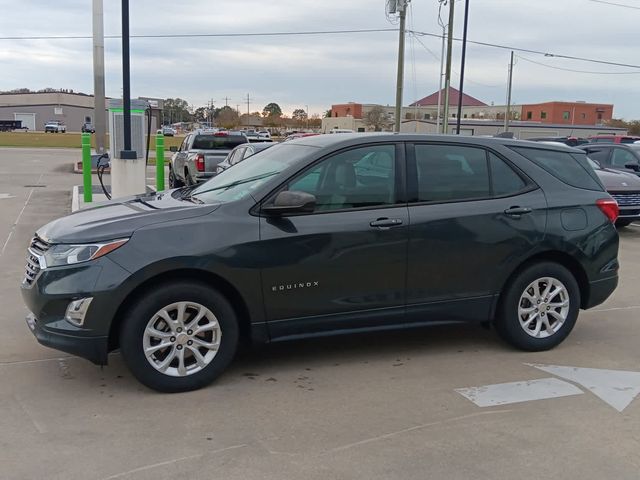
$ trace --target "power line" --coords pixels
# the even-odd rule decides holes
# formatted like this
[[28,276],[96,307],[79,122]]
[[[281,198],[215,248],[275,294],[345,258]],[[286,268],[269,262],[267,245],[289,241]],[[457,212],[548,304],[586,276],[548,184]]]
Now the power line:
[[553,69],[571,72],[578,73],[588,74],[609,75],[627,75],[640,74],[640,71],[628,72],[612,72],[592,71],[588,71],[566,68],[550,65],[532,60],[521,56],[517,54],[517,58],[518,58],[531,63],[545,67]]
[[602,0],[587,0],[596,3],[598,3],[615,6],[631,9],[640,10],[640,7],[623,4],[616,3]]
[[[152,34],[130,35],[131,38],[204,38],[227,37],[253,37],[286,36],[321,35],[344,34],[375,33],[386,32],[397,32],[398,29],[386,28],[384,29],[363,29],[341,30],[315,31],[279,32],[254,32],[232,33],[202,34],[198,33],[192,34]],[[69,35],[65,36],[8,36],[0,37],[0,40],[66,40],[91,39],[93,36],[85,35]],[[105,39],[120,39],[122,35],[105,35]]]
[[[535,54],[542,55],[548,57],[552,57],[568,59],[602,64],[625,67],[640,69],[640,65],[627,64],[607,61],[582,57],[571,56],[562,54],[558,54],[536,50],[491,43],[477,41],[467,40],[468,43],[484,46]],[[411,31],[411,33],[423,36],[428,36],[441,38],[441,35],[427,32],[415,31]],[[463,41],[459,38],[453,37],[453,40],[458,42]]]
[[[282,32],[254,32],[232,33],[202,34],[198,33],[190,34],[153,34],[131,35],[130,38],[152,39],[197,38],[254,37],[297,36],[358,34],[392,32],[396,33],[398,29],[388,28],[379,28],[377,29],[363,29],[312,31]],[[470,43],[477,45],[516,51],[546,56],[617,66],[640,69],[640,65],[628,64],[547,52],[536,50],[486,42],[466,40]],[[0,36],[0,41],[5,40],[77,40],[92,39],[91,35],[69,35],[65,36]],[[407,30],[407,32],[415,35],[442,38],[441,34],[412,30]],[[121,35],[106,35],[105,39],[121,39]],[[454,41],[461,42],[460,38],[453,37]]]

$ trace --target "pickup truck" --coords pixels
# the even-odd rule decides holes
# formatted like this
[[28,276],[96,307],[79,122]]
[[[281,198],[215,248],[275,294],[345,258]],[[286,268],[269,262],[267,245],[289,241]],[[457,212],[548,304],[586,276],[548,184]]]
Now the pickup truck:
[[235,147],[248,141],[246,136],[241,132],[230,131],[226,132],[207,133],[200,131],[195,131],[187,135],[179,148],[171,147],[170,150],[174,152],[169,165],[169,188],[176,188],[186,185],[194,185],[215,175],[217,165],[222,162]]
[[66,125],[60,121],[50,121],[45,124],[44,129],[45,133],[51,132],[52,133],[66,133]]

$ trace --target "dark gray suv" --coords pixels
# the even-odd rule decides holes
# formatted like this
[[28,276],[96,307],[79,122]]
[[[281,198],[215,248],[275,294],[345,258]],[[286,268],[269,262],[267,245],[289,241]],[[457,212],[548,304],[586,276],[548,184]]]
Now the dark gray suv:
[[311,136],[271,147],[202,184],[159,194],[120,199],[99,207],[82,210],[41,227],[29,247],[22,293],[29,310],[28,325],[41,343],[106,365],[109,351],[120,349],[127,365],[141,382],[158,391],[173,392],[199,388],[213,381],[230,364],[240,341],[265,342],[310,336],[412,327],[449,322],[491,322],[499,334],[517,348],[532,351],[550,349],[564,340],[575,325],[579,310],[599,305],[612,293],[618,282],[618,237],[614,224],[618,209],[579,150],[501,139],[444,136],[348,134]]

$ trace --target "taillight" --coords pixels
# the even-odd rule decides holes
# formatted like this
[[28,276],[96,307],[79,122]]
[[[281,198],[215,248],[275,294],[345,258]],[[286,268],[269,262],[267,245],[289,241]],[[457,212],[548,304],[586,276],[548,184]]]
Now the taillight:
[[205,158],[203,154],[198,154],[195,159],[196,169],[200,172],[204,172],[205,170]]
[[213,136],[217,136],[219,137],[224,136],[228,136],[228,133],[226,132],[217,132],[213,134],[215,135]]
[[596,201],[596,205],[611,222],[614,223],[618,217],[619,213],[619,208],[617,202],[613,199],[609,198],[607,199],[599,199]]

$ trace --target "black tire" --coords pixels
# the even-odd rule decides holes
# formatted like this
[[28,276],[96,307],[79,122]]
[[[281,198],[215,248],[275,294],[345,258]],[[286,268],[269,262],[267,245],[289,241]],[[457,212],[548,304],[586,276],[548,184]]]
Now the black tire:
[[[497,331],[503,339],[515,347],[527,351],[542,351],[551,349],[560,344],[570,333],[576,322],[580,307],[580,292],[578,284],[572,273],[560,264],[545,261],[530,265],[519,272],[510,280],[502,294],[494,324]],[[532,336],[521,323],[518,311],[521,299],[527,289],[534,281],[546,277],[550,277],[562,283],[565,288],[569,303],[565,320],[556,331],[543,338]],[[536,304],[523,299],[523,306],[537,308]],[[550,324],[553,329],[556,319],[545,313],[546,317],[551,319]],[[533,321],[532,328],[527,329],[532,333],[536,329]],[[545,326],[543,333],[548,331]],[[553,298],[558,302],[558,296]],[[548,299],[549,303],[554,299]]]
[[[125,362],[132,373],[141,383],[156,391],[170,393],[195,390],[211,384],[227,367],[233,359],[237,348],[239,336],[239,328],[236,315],[232,307],[225,297],[215,290],[199,283],[184,281],[178,281],[157,286],[145,292],[126,313],[120,333],[120,348]],[[171,304],[178,302],[195,302],[205,307],[215,315],[221,334],[220,344],[216,354],[205,367],[194,373],[184,376],[170,376],[157,370],[145,356],[143,345],[144,333],[147,325],[157,312]],[[186,353],[188,347],[183,347]]]
[[634,220],[623,219],[622,220],[618,220],[614,223],[617,228],[621,228],[629,226],[633,221]]
[[169,187],[172,188],[179,188],[185,185],[183,182],[176,178],[175,174],[172,168],[170,168],[169,171]]

